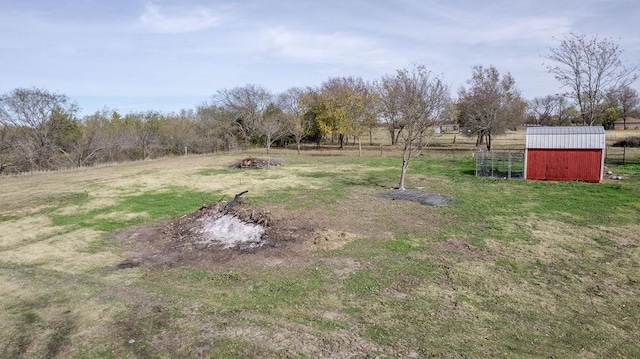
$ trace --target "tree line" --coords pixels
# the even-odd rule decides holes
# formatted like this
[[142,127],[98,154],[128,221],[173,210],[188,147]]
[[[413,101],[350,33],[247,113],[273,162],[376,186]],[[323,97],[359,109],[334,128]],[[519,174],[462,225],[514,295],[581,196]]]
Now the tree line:
[[476,143],[490,150],[493,137],[525,123],[544,125],[593,124],[609,125],[619,118],[638,116],[639,105],[638,92],[629,86],[637,77],[638,65],[628,67],[620,60],[621,50],[613,40],[570,34],[561,38],[545,57],[548,71],[557,78],[565,92],[525,101],[510,73],[501,74],[496,67],[475,66],[465,86],[459,87],[456,101],[443,79],[418,65],[396,71],[375,81],[366,81],[358,77],[332,77],[317,87],[295,87],[276,94],[261,86],[252,84],[217,91],[209,101],[193,109],[185,109],[175,113],[161,113],[156,111],[123,113],[106,108],[91,115],[78,117],[79,108],[68,96],[37,88],[18,88],[0,97],[0,174],[94,165],[99,163],[146,159],[159,156],[226,151],[253,146],[264,146],[268,154],[272,146],[289,144],[299,151],[304,143],[320,146],[323,141],[334,143],[341,148],[348,143],[372,142],[372,130],[385,125],[390,135],[390,144],[403,148],[403,178],[409,163],[426,145],[437,127],[446,124],[459,124],[463,134],[476,137]]

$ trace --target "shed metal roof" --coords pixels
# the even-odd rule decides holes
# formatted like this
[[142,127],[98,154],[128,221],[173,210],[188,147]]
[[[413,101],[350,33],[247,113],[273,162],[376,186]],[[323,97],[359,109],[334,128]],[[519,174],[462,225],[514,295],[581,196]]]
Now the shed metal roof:
[[526,132],[526,148],[559,149],[605,149],[605,132],[603,126],[565,126],[563,127],[527,127]]

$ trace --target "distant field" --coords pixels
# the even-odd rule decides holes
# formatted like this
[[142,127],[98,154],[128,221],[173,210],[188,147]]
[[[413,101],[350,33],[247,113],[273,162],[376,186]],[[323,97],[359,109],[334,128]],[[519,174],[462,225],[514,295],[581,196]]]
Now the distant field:
[[[407,187],[452,197],[449,207],[434,207],[380,197],[380,193],[398,184],[400,163],[398,149],[387,146],[382,132],[360,153],[354,144],[341,151],[330,145],[298,155],[293,150],[275,149],[273,154],[285,165],[256,171],[228,167],[246,155],[264,155],[264,150],[224,155],[179,157],[46,174],[0,177],[0,358],[161,358],[334,357],[535,358],[539,357],[586,358],[636,357],[640,350],[640,272],[640,166],[611,166],[625,178],[600,184],[512,181],[474,178],[473,139],[451,134],[441,136],[410,166]],[[168,221],[245,190],[254,208],[270,213],[274,223],[291,236],[267,248],[244,252],[207,249],[186,252],[161,246]],[[495,149],[515,149],[524,144],[524,132],[513,132],[495,139]],[[140,266],[121,265],[139,260]],[[609,141],[620,134],[608,133]]]

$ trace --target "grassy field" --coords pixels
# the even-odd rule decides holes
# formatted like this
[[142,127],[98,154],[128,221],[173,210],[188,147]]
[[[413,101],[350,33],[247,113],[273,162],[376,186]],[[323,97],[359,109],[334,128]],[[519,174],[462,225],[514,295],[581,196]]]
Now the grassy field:
[[[327,148],[296,155],[295,151],[275,150],[273,156],[284,160],[284,166],[260,170],[231,169],[227,166],[247,154],[170,158],[90,169],[0,178],[0,358],[204,358],[293,357],[536,358],[540,357],[631,358],[640,353],[640,222],[640,165],[612,166],[624,179],[599,184],[513,181],[476,178],[470,139],[446,134],[410,166],[407,186],[452,197],[453,204],[443,208],[379,197],[379,193],[398,184],[400,161],[398,153],[385,146],[381,157],[378,146],[365,146],[362,157],[354,147],[341,151]],[[295,235],[277,248],[225,254],[207,252],[181,257],[155,251],[154,237],[168,220],[198,209],[203,203],[229,198],[242,190],[256,208],[270,212],[275,222]],[[524,139],[521,132],[496,139],[496,148],[518,147]],[[148,260],[135,268],[118,269],[118,264],[146,253]],[[332,234],[339,239],[327,246],[314,240],[314,236]]]

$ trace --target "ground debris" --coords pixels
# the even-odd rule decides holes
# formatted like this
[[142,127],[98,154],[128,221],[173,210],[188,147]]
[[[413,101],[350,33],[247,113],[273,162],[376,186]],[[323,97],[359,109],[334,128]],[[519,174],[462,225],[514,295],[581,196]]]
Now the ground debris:
[[278,166],[282,165],[283,161],[279,159],[267,158],[250,157],[246,157],[230,165],[231,168],[252,168],[259,169]]
[[439,194],[422,192],[422,191],[410,189],[404,190],[395,189],[380,193],[380,196],[384,198],[398,199],[412,201],[431,206],[446,206],[450,204],[452,200],[451,198]]

